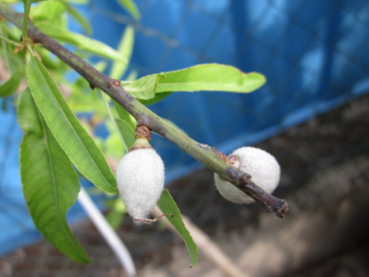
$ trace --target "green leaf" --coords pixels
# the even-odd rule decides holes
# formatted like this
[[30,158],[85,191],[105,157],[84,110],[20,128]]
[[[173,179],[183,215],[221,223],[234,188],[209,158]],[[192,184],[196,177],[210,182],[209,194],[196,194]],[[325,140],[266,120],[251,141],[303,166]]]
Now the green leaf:
[[114,100],[112,100],[114,104],[115,110],[117,111],[119,118],[127,122],[134,131],[136,128],[136,122],[135,118],[128,113],[123,107]]
[[58,59],[55,58],[49,51],[44,48],[40,46],[36,46],[35,48],[36,52],[40,55],[42,62],[47,69],[49,70],[58,71],[59,73],[63,73],[64,71],[62,67],[62,62]]
[[21,76],[20,72],[16,72],[9,80],[0,86],[0,97],[6,97],[12,95],[18,88],[21,80]]
[[140,14],[134,2],[135,1],[129,0],[117,0],[122,6],[125,9],[137,20],[140,18]]
[[251,92],[259,88],[264,84],[266,80],[264,76],[258,73],[253,72],[249,73],[244,73],[232,66],[216,64],[202,64],[191,67],[175,71],[156,74],[148,75],[137,80],[129,83],[123,87],[131,94],[131,95],[140,100],[148,100],[154,98],[155,94],[162,93],[168,94],[169,92],[178,91],[185,91],[189,92],[205,90],[208,91],[222,91],[246,93]]
[[134,97],[143,100],[147,100],[151,99],[155,97],[156,87],[157,86],[158,74],[151,74],[153,75],[148,75],[137,80],[129,83],[129,84],[124,86],[124,89],[128,92]]
[[9,39],[14,41],[18,41],[19,43],[19,39],[22,34],[21,30],[16,27],[11,25],[5,24],[5,22],[0,22],[0,24],[4,32],[4,34],[3,35]]
[[116,182],[115,178],[110,168],[101,151],[96,145],[94,141],[83,128],[78,120],[69,107],[52,78],[43,65],[37,58],[31,57],[27,64],[27,78],[33,97],[47,124],[58,142],[78,170],[88,179],[97,186],[103,190],[110,193],[117,193]]
[[124,204],[120,198],[117,198],[110,203],[106,203],[107,206],[111,206],[111,209],[106,216],[106,219],[112,228],[116,230],[120,225],[122,223],[124,214],[126,213],[126,209]]
[[[117,152],[115,155],[122,152],[126,153],[128,151],[129,147],[127,146],[130,138],[130,132],[131,132],[129,124],[124,121],[120,120],[121,122],[116,118],[113,115],[112,110],[110,106],[110,102],[107,96],[105,96],[100,90],[101,97],[104,103],[110,119],[112,121],[108,122],[113,124],[114,128],[109,128],[111,125],[107,123],[107,126],[109,130],[111,135],[110,136],[111,139],[117,137],[121,138],[119,144],[122,144],[118,147],[123,147],[122,151]],[[109,151],[109,146],[113,146],[112,145],[108,145],[108,149]],[[113,140],[115,143],[119,141]],[[116,135],[118,136],[114,136],[114,134]],[[121,125],[122,127],[118,126]],[[111,130],[114,129],[116,130]]]
[[89,0],[62,0],[69,3],[78,4],[88,4],[89,2]]
[[232,66],[216,64],[202,64],[180,70],[160,74],[157,87],[155,92],[180,91],[189,91],[189,92],[202,90],[213,91],[219,91],[240,92],[242,93],[251,92],[259,88],[264,84],[266,80],[264,76],[258,73],[253,72],[249,73],[245,73]]
[[[48,0],[32,0],[29,2],[34,3],[46,1]],[[26,3],[26,0],[20,0],[24,3]],[[8,1],[6,2],[11,2],[9,1]]]
[[5,2],[6,3],[13,4],[17,2],[19,0],[1,0],[0,2]]
[[32,18],[33,22],[37,21],[41,21],[45,20],[50,22],[49,23],[54,21],[58,21],[65,11],[65,7],[62,2],[52,1],[45,1],[31,8],[30,15]]
[[129,61],[131,57],[134,43],[134,28],[132,25],[128,25],[125,30],[122,37],[118,47],[118,50],[126,60],[125,62],[117,61],[114,62],[110,73],[110,77],[116,79],[121,79],[125,72],[127,68]]
[[89,262],[87,254],[79,244],[73,235],[67,223],[66,214],[70,207],[76,202],[80,187],[78,178],[68,158],[55,139],[51,132],[47,127],[38,110],[29,90],[27,89],[22,92],[19,98],[18,107],[18,122],[26,133],[22,141],[20,148],[20,169],[24,195],[32,218],[36,226],[43,236],[73,260],[81,263],[85,263]]
[[173,217],[167,217],[167,218],[183,238],[189,253],[190,259],[190,267],[194,266],[198,259],[199,254],[198,249],[189,232],[185,226],[182,219],[181,214],[175,202],[167,189],[165,189],[162,194],[157,204],[160,209],[163,213],[173,214]]
[[64,5],[68,13],[81,25],[86,33],[86,34],[90,35],[92,32],[92,30],[90,24],[80,12],[79,14],[79,11],[69,4],[63,1],[61,1]]
[[135,70],[134,70],[130,72],[126,79],[128,81],[132,81],[136,80],[138,76],[138,72]]
[[[17,71],[23,72],[24,64],[24,53],[18,52],[16,55],[14,52],[15,47],[11,44],[6,42],[1,38],[0,56],[1,55],[5,64],[4,65],[5,67],[11,74]],[[16,28],[0,22],[0,35],[6,39],[13,41],[19,41],[21,34],[20,30]]]
[[123,137],[128,149],[127,150],[132,147],[135,142],[135,129],[132,128],[128,122],[123,119],[119,118],[114,118],[120,133],[121,133],[122,137]]
[[104,153],[107,157],[112,158],[119,160],[123,157],[124,153],[128,151],[128,149],[125,149],[124,145],[122,142],[121,138],[118,133],[114,130],[114,132],[110,133],[108,137],[106,138],[102,148],[104,152]]
[[174,92],[164,92],[162,93],[156,93],[154,97],[152,99],[146,100],[138,99],[142,104],[147,105],[151,105],[156,103],[162,100]]
[[72,93],[68,97],[68,103],[70,107],[73,111],[78,113],[85,112],[92,112],[99,115],[101,118],[107,114],[104,105],[101,100],[97,91],[96,90],[86,89],[89,85],[87,81],[83,78],[79,78],[71,87]]
[[64,29],[58,26],[45,22],[40,22],[34,25],[43,31],[47,35],[73,45],[77,47],[81,50],[84,50],[99,56],[111,59],[112,60],[118,60],[122,62],[127,62],[127,59],[120,53],[109,46],[101,42],[73,32]]

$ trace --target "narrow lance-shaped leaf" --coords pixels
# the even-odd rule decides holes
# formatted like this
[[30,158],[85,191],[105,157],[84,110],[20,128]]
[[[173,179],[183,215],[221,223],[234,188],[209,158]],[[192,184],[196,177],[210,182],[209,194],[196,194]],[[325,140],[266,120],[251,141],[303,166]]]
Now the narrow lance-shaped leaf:
[[18,72],[16,72],[9,80],[0,86],[0,97],[6,97],[12,95],[18,89],[21,79],[21,74]]
[[[22,54],[18,52],[16,55],[14,52],[14,45],[3,39],[0,39],[1,48],[0,52],[4,61],[4,65],[8,72],[13,76],[17,71],[22,72],[24,66]],[[22,33],[16,28],[12,28],[7,24],[0,22],[0,35],[7,40],[14,42],[18,41],[19,37]]]
[[148,75],[132,82],[122,82],[125,89],[136,98],[143,100],[148,100],[154,98],[155,94],[162,93],[170,94],[168,92],[179,91],[185,91],[189,92],[205,90],[208,91],[222,91],[244,93],[251,92],[259,88],[264,84],[266,80],[264,76],[258,73],[253,72],[249,73],[245,73],[232,66],[217,64],[202,64],[191,67],[174,71]]
[[115,121],[118,129],[124,139],[125,142],[127,147],[127,150],[132,147],[135,142],[135,131],[130,125],[128,122],[120,118],[114,118]]
[[106,203],[106,205],[111,208],[110,209],[109,213],[106,215],[106,219],[111,227],[116,230],[120,225],[123,220],[124,216],[124,215],[126,212],[126,208],[124,204],[119,197],[118,199],[117,199],[113,200],[109,203],[110,202]]
[[150,99],[146,100],[140,99],[138,99],[142,104],[147,105],[151,105],[156,103],[162,100],[174,92],[163,92],[161,93],[156,93],[154,97]]
[[174,217],[166,217],[175,228],[182,237],[183,238],[189,253],[190,259],[190,267],[194,266],[198,259],[199,253],[198,249],[189,232],[185,226],[183,222],[181,214],[175,202],[167,189],[165,189],[162,194],[157,204],[160,209],[163,213],[172,214]]
[[136,126],[136,120],[119,104],[114,100],[112,100],[114,104],[115,110],[116,110],[119,117],[121,119],[128,123],[130,127],[134,130],[135,130]]
[[135,19],[139,19],[140,18],[140,14],[133,0],[117,0],[127,11],[131,13],[131,14]]
[[49,25],[55,22],[59,22],[62,16],[65,11],[65,7],[63,3],[62,2],[54,1],[46,1],[34,6],[33,6],[30,12],[30,15],[34,23],[35,22],[44,21],[48,21]]
[[90,24],[80,12],[79,14],[79,11],[69,4],[64,1],[60,0],[58,1],[62,2],[65,6],[65,7],[68,12],[83,28],[85,32],[89,35],[93,32],[92,31]]
[[131,57],[134,43],[134,27],[130,25],[128,25],[125,30],[121,39],[120,43],[118,47],[118,52],[127,60],[124,62],[117,60],[114,62],[110,73],[110,77],[116,79],[121,79],[125,72],[127,68],[129,61]]
[[109,102],[107,95],[106,97],[100,90],[101,97],[105,105],[107,111],[109,115],[111,121],[114,127],[116,132],[118,132],[118,136],[119,136],[124,147],[124,151],[127,152],[128,150],[133,144],[135,140],[134,138],[134,134],[135,132],[128,123],[124,120],[119,118],[115,118],[113,115]]
[[18,105],[18,120],[21,127],[26,133],[22,141],[20,148],[20,165],[23,188],[24,195],[32,218],[36,226],[46,239],[47,239],[61,251],[77,262],[86,263],[89,261],[86,253],[76,240],[68,226],[66,218],[66,214],[70,207],[74,204],[77,199],[80,187],[78,177],[65,153],[61,148],[48,128],[37,108],[31,95],[31,92],[27,89],[22,92],[19,98]]
[[128,85],[124,85],[125,90],[130,93],[133,97],[144,100],[148,100],[153,98],[155,97],[157,82],[158,84],[158,75],[160,74],[151,74],[153,75],[148,75],[139,79],[129,83]]
[[77,46],[81,50],[85,50],[96,55],[114,60],[118,60],[124,62],[128,61],[120,53],[109,46],[101,42],[73,32],[64,29],[58,26],[43,22],[38,22],[40,23],[35,23],[36,27],[40,28],[44,33],[52,37],[73,45]]
[[58,142],[74,165],[83,175],[97,186],[103,190],[110,193],[117,193],[115,178],[106,160],[101,151],[96,145],[94,141],[87,133],[69,107],[52,78],[43,65],[37,58],[31,57],[27,64],[27,75],[28,81],[33,97],[47,124]]

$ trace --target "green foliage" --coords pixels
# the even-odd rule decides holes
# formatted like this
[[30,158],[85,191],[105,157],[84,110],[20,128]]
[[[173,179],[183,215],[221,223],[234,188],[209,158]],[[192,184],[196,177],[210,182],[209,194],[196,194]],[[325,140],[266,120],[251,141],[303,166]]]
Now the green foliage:
[[[124,88],[134,97],[141,100],[152,100],[156,102],[161,100],[175,91],[186,91],[190,92],[203,90],[212,91],[223,91],[245,93],[251,92],[259,88],[264,84],[266,80],[264,76],[258,73],[253,72],[248,74],[244,73],[232,66],[216,64],[202,64],[179,70],[156,74],[149,75],[132,82],[123,82]],[[165,95],[160,96],[161,93]],[[151,104],[152,102],[147,102]]]
[[110,77],[116,79],[121,79],[125,72],[132,54],[134,42],[134,30],[133,26],[129,25],[128,25],[125,30],[125,31],[122,36],[121,40],[118,47],[118,52],[121,53],[122,57],[126,59],[126,61],[124,62],[117,60],[114,62],[110,73]]
[[[22,53],[14,54],[15,45],[8,43],[4,40],[1,40],[0,54],[4,59],[6,67],[11,75],[16,72],[24,73],[24,54]],[[0,35],[5,38],[13,42],[17,41],[21,35],[20,30],[12,27],[5,23],[0,21]]]
[[157,204],[159,208],[163,213],[168,214],[172,214],[174,217],[167,217],[170,222],[175,228],[182,237],[185,243],[189,253],[190,259],[190,267],[194,266],[198,259],[199,254],[198,249],[189,232],[185,226],[180,212],[174,200],[167,189],[165,189],[162,194]]
[[80,50],[84,50],[95,55],[113,60],[117,60],[124,63],[127,63],[127,58],[109,46],[103,43],[80,34],[74,33],[68,30],[66,17],[62,16],[68,13],[78,21],[88,34],[91,33],[91,27],[81,14],[70,5],[61,1],[46,1],[32,8],[30,13],[33,19],[32,23],[46,34],[63,42],[65,42],[75,46]]
[[137,99],[146,100],[147,100],[151,99],[155,97],[155,93],[158,80],[157,76],[159,75],[157,74],[152,74],[154,75],[149,75],[132,82],[128,82],[124,85],[123,86],[127,92]]
[[124,153],[128,151],[127,147],[122,143],[122,140],[118,132],[117,133],[113,127],[112,131],[106,139],[103,145],[102,149],[105,155],[108,157],[116,159],[117,161],[121,159],[123,155],[122,153]]
[[140,14],[135,4],[132,0],[118,0],[118,3],[120,3],[124,9],[125,8],[136,20],[140,18]]
[[23,185],[23,191],[30,213],[35,224],[42,234],[60,250],[75,261],[83,263],[89,262],[86,253],[75,239],[68,226],[66,219],[66,214],[69,208],[74,204],[77,199],[80,187],[78,178],[68,158],[45,123],[37,108],[29,90],[24,90],[19,98],[18,107],[18,120],[21,127],[26,133],[21,143],[20,152],[21,178]]
[[70,107],[75,113],[97,113],[101,117],[107,116],[107,113],[104,104],[101,100],[98,92],[94,90],[93,91],[88,87],[88,83],[85,79],[79,78],[72,84],[70,88],[72,93],[68,96],[67,100]]
[[103,190],[110,193],[117,193],[115,178],[101,151],[96,145],[93,140],[83,128],[69,107],[52,78],[43,65],[37,58],[31,57],[27,65],[27,76],[29,85],[36,103],[50,129],[59,143],[78,170],[88,179],[97,186]]
[[135,133],[135,129],[132,128],[128,122],[121,118],[114,118],[115,121],[118,128],[118,130],[122,137],[124,137],[125,145],[126,143],[127,149],[128,149],[132,147],[135,141],[135,136],[134,138]]
[[18,72],[16,72],[9,80],[0,86],[0,97],[6,97],[12,95],[18,89],[21,79],[21,74]]
[[42,3],[33,7],[30,12],[30,16],[32,17],[32,21],[38,23],[36,22],[40,22],[44,21],[47,22],[51,25],[53,23],[59,23],[63,22],[63,25],[66,26],[65,18],[62,18],[62,14],[63,15],[65,11],[65,7],[62,2],[52,1],[46,1]]
[[123,217],[126,212],[126,209],[124,204],[120,198],[119,198],[109,201],[106,202],[106,206],[111,209],[109,213],[106,215],[106,219],[110,225],[113,229],[117,229],[120,225],[122,221]]
[[123,57],[120,53],[109,46],[101,42],[87,37],[76,33],[71,32],[67,30],[62,27],[55,25],[51,25],[46,22],[40,22],[34,24],[39,28],[46,34],[63,42],[65,42],[75,46],[80,50],[84,50],[96,55],[107,58],[113,60],[118,60],[126,63],[127,59]]
[[[69,67],[42,47],[28,44],[28,52],[37,52],[43,62],[28,54],[26,69],[29,90],[23,91],[19,98],[18,107],[18,121],[25,133],[20,150],[21,175],[24,193],[33,221],[42,234],[58,248],[72,259],[82,263],[88,262],[87,255],[71,233],[66,220],[66,213],[76,200],[79,189],[78,178],[73,166],[100,189],[108,193],[117,194],[116,180],[100,148],[108,158],[119,160],[133,144],[136,121],[124,108],[108,97],[90,89],[88,82],[81,77],[72,82],[66,80],[65,75],[70,71]],[[135,81],[138,72],[129,72],[127,80],[122,82],[123,87],[134,97],[146,105],[154,104],[177,91],[225,91],[246,93],[257,89],[265,83],[265,77],[257,73],[244,73],[231,66],[215,64],[203,64],[184,69],[145,76]],[[31,8],[32,23],[48,35],[64,43],[71,44],[82,58],[87,59],[93,54],[111,60],[110,77],[120,80],[126,73],[132,55],[134,42],[134,27],[129,25],[124,31],[117,50],[101,42],[68,30],[68,16],[74,18],[88,35],[92,31],[89,23],[71,4],[86,4],[86,0],[24,1],[26,11],[24,17],[27,18],[31,2],[41,2]],[[25,51],[14,52],[20,36],[27,33],[27,19],[23,25],[23,32],[4,22],[0,22],[1,47],[0,53],[11,76],[9,80],[0,86],[0,97],[12,95],[18,89],[24,70]],[[191,268],[198,260],[198,250],[183,222],[180,212],[170,193],[166,189],[157,203],[163,213],[173,214],[174,218],[167,218],[182,236],[188,249]],[[107,218],[113,227],[118,227],[125,209],[120,199],[116,199],[111,206],[112,210]],[[132,0],[117,0],[137,21],[140,17],[140,13]],[[110,134],[105,140],[94,135],[94,126],[105,123]],[[81,123],[76,116],[79,113],[93,113],[90,121]],[[94,67],[102,72],[107,64],[101,62]],[[172,126],[176,125],[172,122],[166,120]],[[184,132],[177,128],[176,132]]]
[[90,35],[92,34],[92,30],[90,25],[88,21],[78,12],[79,11],[69,4],[63,1],[59,0],[60,1],[63,3],[67,12],[81,25],[86,33],[86,34]]
[[128,123],[130,127],[134,130],[135,130],[136,126],[136,120],[120,105],[113,100],[114,107],[118,114],[118,117]]

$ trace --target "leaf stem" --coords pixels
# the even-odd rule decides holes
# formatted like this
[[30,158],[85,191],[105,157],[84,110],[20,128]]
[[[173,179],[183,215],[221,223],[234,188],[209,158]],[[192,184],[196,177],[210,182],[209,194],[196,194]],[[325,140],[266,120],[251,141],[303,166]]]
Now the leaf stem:
[[[250,179],[250,175],[246,173],[236,169],[218,157],[212,147],[197,142],[190,138],[150,110],[125,91],[118,80],[114,80],[98,71],[89,64],[43,33],[31,24],[28,24],[28,34],[34,41],[39,43],[75,70],[90,83],[91,88],[99,88],[127,110],[137,121],[137,125],[145,125],[151,130],[159,134],[173,143],[210,169],[218,174],[222,179],[230,182],[235,186],[257,201],[265,211],[274,211],[280,217],[284,217],[288,211],[288,205],[286,200],[279,199],[267,193],[259,187]],[[0,2],[0,14],[8,20],[20,28],[22,24],[17,13],[12,8],[5,4]]]
[[18,47],[20,46],[20,44],[3,36],[1,34],[0,36],[0,40],[4,41],[2,42],[6,42],[8,43]]
[[27,27],[28,25],[28,20],[31,7],[31,0],[26,0],[22,3],[24,3],[24,13],[23,17],[22,34],[23,38],[25,41],[28,37]]

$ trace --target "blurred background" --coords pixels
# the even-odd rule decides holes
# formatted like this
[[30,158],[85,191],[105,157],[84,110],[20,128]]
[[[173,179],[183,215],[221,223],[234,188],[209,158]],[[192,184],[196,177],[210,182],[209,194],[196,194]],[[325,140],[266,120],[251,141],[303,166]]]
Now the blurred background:
[[[288,200],[291,212],[282,220],[273,215],[261,212],[257,205],[238,205],[225,201],[214,188],[212,173],[174,145],[158,136],[153,136],[152,144],[165,161],[167,185],[183,214],[204,231],[246,276],[369,276],[368,216],[369,212],[369,98],[369,1],[337,1],[301,0],[290,1],[244,0],[193,1],[189,0],[134,0],[142,18],[134,18],[115,1],[91,0],[89,4],[76,6],[92,23],[93,37],[116,48],[127,23],[135,27],[135,44],[131,63],[127,74],[135,70],[139,76],[182,68],[201,63],[220,63],[233,65],[245,72],[256,71],[266,75],[267,85],[249,95],[217,92],[175,93],[150,108],[159,115],[172,121],[197,141],[213,146],[227,154],[244,145],[253,145],[271,152],[282,166],[282,181],[274,195]],[[51,244],[43,240],[31,221],[22,193],[19,173],[18,152],[22,133],[16,121],[15,110],[8,104],[8,109],[0,112],[0,276],[126,276],[116,258],[77,203],[68,214],[72,229],[92,260],[90,265],[78,265],[59,253]],[[140,276],[225,276],[209,257],[200,253],[199,263],[192,269],[188,268],[189,260],[182,240],[160,224],[137,228],[126,215],[117,231],[133,255]],[[79,26],[71,19],[70,26],[72,30],[82,32]]]

